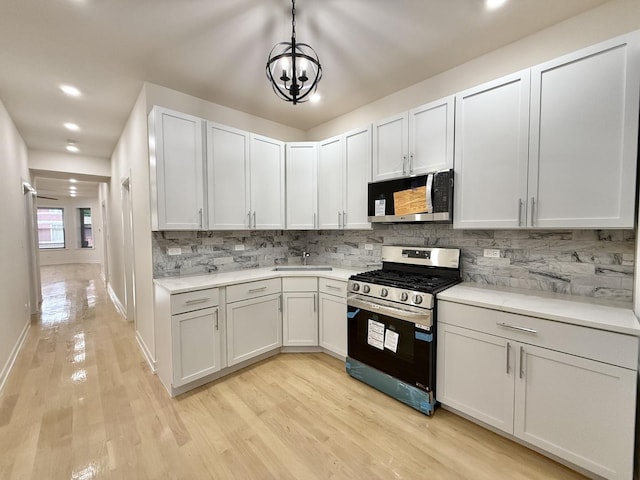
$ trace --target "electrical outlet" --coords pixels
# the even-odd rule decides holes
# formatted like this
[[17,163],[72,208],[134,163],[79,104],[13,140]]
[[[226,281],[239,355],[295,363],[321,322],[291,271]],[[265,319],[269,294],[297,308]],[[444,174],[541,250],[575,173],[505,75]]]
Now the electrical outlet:
[[365,244],[364,246],[365,250],[373,250],[373,245],[371,244]]
[[173,256],[180,255],[181,255],[181,247],[168,247],[167,250],[167,255]]
[[245,249],[245,245],[243,244],[236,244],[234,248],[235,251],[244,251]]
[[495,258],[500,258],[500,249],[484,249],[484,257]]

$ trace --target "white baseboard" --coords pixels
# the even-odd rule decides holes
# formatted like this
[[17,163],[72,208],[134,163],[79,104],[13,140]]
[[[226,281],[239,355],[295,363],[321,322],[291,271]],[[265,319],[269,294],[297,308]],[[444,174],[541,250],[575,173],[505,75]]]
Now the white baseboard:
[[143,354],[153,373],[157,373],[157,370],[155,362],[151,353],[143,339],[136,330],[136,340]]
[[27,337],[28,332],[32,323],[28,320],[11,352],[11,353],[5,364],[0,372],[0,394],[3,389],[8,378],[9,374],[22,347]]
[[115,307],[118,312],[123,318],[123,319],[127,320],[126,310],[115,293],[111,286],[111,284],[107,284],[107,290],[110,298]]

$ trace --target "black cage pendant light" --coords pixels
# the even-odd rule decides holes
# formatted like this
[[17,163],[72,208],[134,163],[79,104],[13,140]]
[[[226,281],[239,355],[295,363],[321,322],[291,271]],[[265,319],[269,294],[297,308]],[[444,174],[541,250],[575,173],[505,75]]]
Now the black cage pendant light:
[[276,94],[284,100],[294,104],[306,102],[316,90],[322,75],[322,69],[317,54],[313,48],[306,43],[296,43],[295,18],[295,0],[292,0],[292,31],[291,42],[281,42],[275,45],[270,52],[266,68],[266,74]]

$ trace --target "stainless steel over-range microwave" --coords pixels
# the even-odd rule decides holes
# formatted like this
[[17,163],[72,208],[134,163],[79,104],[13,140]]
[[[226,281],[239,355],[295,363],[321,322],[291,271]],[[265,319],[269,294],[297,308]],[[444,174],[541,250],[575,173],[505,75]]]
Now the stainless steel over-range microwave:
[[453,183],[454,175],[453,170],[449,169],[415,176],[368,183],[368,221],[373,222],[398,223],[403,222],[428,222],[453,223]]

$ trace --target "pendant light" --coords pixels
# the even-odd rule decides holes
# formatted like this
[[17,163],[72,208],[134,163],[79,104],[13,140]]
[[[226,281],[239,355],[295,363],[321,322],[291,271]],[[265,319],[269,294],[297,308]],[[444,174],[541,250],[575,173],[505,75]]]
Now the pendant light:
[[306,102],[316,90],[322,75],[322,70],[317,54],[313,48],[306,43],[296,43],[295,18],[295,0],[292,0],[292,29],[291,42],[281,42],[275,45],[270,52],[266,68],[266,74],[275,93],[282,99],[294,104]]

